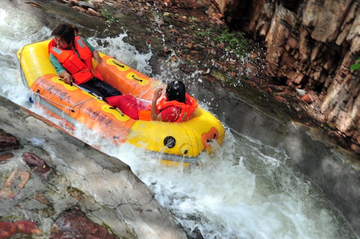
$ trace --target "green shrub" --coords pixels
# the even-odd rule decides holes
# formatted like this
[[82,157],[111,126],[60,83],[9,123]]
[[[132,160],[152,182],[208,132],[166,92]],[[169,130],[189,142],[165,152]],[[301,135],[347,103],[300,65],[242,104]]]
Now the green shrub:
[[358,59],[355,64],[351,65],[350,68],[352,70],[356,70],[360,69],[360,59]]
[[229,51],[233,50],[235,54],[242,55],[248,51],[248,43],[244,36],[239,32],[231,32],[227,29],[219,36],[214,38],[214,41],[218,43],[222,42],[225,43],[225,49]]
[[116,20],[114,16],[112,16],[110,12],[106,9],[101,9],[100,12],[103,17],[104,17],[107,22],[115,22]]

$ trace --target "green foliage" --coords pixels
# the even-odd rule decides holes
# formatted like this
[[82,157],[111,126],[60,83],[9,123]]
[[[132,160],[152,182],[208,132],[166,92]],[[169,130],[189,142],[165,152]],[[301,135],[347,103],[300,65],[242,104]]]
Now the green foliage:
[[358,59],[355,64],[351,65],[350,68],[352,70],[356,70],[360,69],[360,59]]
[[199,36],[203,37],[207,36],[211,36],[212,32],[212,30],[213,29],[209,28],[207,29],[206,30],[206,31],[199,32],[195,32],[196,35]]
[[190,21],[193,22],[197,20],[197,18],[193,16],[191,18],[190,16]]
[[101,9],[100,12],[103,17],[104,17],[107,22],[115,22],[116,20],[114,16],[112,16],[110,12],[106,9]]
[[332,129],[335,129],[335,127],[332,123],[328,123],[328,127]]
[[248,45],[249,45],[247,41],[244,37],[240,32],[231,32],[227,29],[219,36],[214,38],[214,41],[218,43],[222,42],[225,43],[225,49],[229,51],[233,50],[235,54],[242,55],[248,51]]
[[195,32],[196,35],[202,38],[208,39],[213,41],[218,44],[222,43],[224,45],[224,49],[229,52],[233,53],[241,57],[249,51],[249,44],[243,35],[239,32],[231,32],[227,29],[223,31],[219,31],[219,29],[209,28],[206,29],[206,30]]

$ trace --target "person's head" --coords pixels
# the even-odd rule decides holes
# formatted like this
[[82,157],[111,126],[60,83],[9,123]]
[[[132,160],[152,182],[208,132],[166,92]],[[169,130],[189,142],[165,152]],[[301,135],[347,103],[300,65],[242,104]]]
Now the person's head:
[[70,24],[64,23],[62,23],[53,29],[51,35],[54,36],[54,39],[57,46],[58,47],[62,49],[67,49],[73,46],[74,38],[75,40],[75,34],[74,29]]
[[166,93],[167,100],[171,101],[174,100],[185,103],[185,94],[186,92],[184,83],[181,81],[175,80],[177,81],[173,81],[167,84]]

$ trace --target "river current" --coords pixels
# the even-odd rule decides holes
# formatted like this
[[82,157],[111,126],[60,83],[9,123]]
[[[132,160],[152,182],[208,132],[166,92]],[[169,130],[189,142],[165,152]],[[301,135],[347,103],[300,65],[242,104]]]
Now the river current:
[[[125,144],[118,147],[101,140],[90,132],[79,129],[76,133],[77,137],[92,145],[98,145],[99,149],[108,154],[116,157],[129,165],[137,176],[155,192],[156,199],[175,216],[178,223],[182,225],[189,235],[194,231],[200,232],[206,238],[255,239],[259,238],[338,239],[348,239],[357,238],[349,224],[318,188],[296,170],[282,148],[274,148],[235,132],[227,127],[225,143],[210,155],[201,155],[200,165],[187,168],[174,167],[170,168],[161,165],[157,159],[136,148]],[[23,45],[49,38],[51,30],[26,13],[7,7],[0,2],[0,73],[0,94],[20,105],[27,107],[39,114],[43,114],[28,102],[30,94],[22,82],[20,71],[17,64],[16,53]],[[152,67],[149,63],[152,54],[150,47],[148,53],[139,53],[135,47],[125,42],[126,33],[114,38],[90,38],[89,41],[99,50],[115,57],[145,74],[152,74]],[[198,81],[197,75],[193,74],[183,81]],[[172,72],[164,72],[168,79]],[[113,46],[109,48],[103,48],[102,45]],[[163,79],[160,74],[154,78]],[[203,107],[208,107],[206,103],[201,103]]]

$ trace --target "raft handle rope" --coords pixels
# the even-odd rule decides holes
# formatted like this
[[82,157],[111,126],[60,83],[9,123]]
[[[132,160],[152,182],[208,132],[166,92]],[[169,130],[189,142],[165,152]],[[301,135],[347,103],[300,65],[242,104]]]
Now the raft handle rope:
[[[44,96],[40,94],[40,89],[39,89],[34,93],[37,95],[42,98],[46,100],[62,107],[69,110],[74,113],[75,112],[74,108],[79,105],[89,101],[96,100],[93,98],[82,101],[76,103],[70,107],[64,105],[52,100],[51,99]],[[73,82],[70,83],[71,86],[75,86],[82,90],[87,92],[92,95],[98,99],[103,100],[102,98],[78,85]],[[63,79],[61,78],[58,79],[61,81],[63,81]]]
[[40,91],[40,89],[33,93],[38,96],[43,99],[44,99],[52,103],[60,106],[64,108],[69,110],[74,113],[75,112],[74,108],[79,105],[89,101],[96,100],[94,99],[89,99],[79,102],[75,104],[71,107],[66,106],[55,101],[51,100],[51,99],[44,96],[39,93]]

